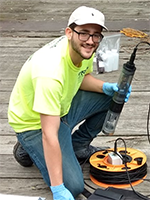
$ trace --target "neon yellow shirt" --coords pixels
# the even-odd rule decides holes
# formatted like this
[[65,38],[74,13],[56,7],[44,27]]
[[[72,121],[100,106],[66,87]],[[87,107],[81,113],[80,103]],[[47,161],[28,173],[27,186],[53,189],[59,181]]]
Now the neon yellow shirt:
[[68,44],[68,40],[66,36],[63,36],[49,43],[42,48],[35,52],[26,62],[23,66],[20,72],[12,92],[11,94],[8,111],[8,117],[9,123],[17,133],[29,130],[35,130],[41,128],[40,113],[49,115],[53,115],[62,117],[68,113],[73,98],[77,92],[80,86],[85,74],[90,73],[93,67],[93,56],[91,59],[82,61],[81,67],[77,67],[73,64],[69,55]]

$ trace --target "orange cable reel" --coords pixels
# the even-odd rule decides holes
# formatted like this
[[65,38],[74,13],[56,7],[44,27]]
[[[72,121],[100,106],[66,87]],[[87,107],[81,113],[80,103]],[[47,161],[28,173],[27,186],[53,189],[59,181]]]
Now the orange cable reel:
[[[105,188],[108,187],[112,187],[121,188],[130,187],[130,185],[127,174],[128,172],[130,177],[130,175],[134,177],[130,179],[133,186],[143,182],[143,179],[146,178],[147,170],[147,165],[146,163],[147,159],[146,155],[142,152],[138,150],[130,148],[126,148],[126,153],[124,148],[117,148],[117,152],[121,155],[122,159],[123,157],[126,161],[126,167],[124,163],[123,163],[115,165],[110,162],[110,152],[113,154],[114,149],[110,149],[103,151],[99,151],[95,153],[91,156],[89,161],[90,163],[90,177],[91,181],[97,185]],[[141,170],[141,174],[137,177],[136,178],[138,171],[140,172]]]

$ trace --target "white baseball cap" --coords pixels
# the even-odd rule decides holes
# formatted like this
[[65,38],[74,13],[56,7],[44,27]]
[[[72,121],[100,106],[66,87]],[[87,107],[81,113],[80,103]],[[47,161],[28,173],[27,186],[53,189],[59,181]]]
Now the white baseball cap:
[[105,29],[108,30],[106,26],[104,25],[105,21],[105,17],[104,17],[103,13],[102,13],[98,10],[94,8],[84,6],[80,6],[82,7],[79,7],[75,10],[73,12],[70,17],[68,22],[68,26],[72,24],[73,23],[75,23],[77,25],[92,24],[96,24],[101,26]]

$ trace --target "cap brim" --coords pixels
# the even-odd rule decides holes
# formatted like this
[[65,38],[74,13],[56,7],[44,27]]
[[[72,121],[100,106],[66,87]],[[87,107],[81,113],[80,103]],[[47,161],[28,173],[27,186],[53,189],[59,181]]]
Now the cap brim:
[[105,26],[99,23],[94,22],[92,21],[93,22],[88,21],[86,24],[84,20],[84,22],[82,21],[76,21],[74,22],[76,25],[80,25],[91,24],[96,24],[100,26],[106,30],[108,31],[108,28]]

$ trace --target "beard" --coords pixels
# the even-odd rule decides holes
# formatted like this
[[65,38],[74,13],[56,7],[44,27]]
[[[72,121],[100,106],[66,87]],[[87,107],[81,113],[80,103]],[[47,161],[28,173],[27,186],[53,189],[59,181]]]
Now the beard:
[[[93,53],[95,53],[98,47],[98,45],[92,44],[92,45],[85,43],[87,42],[81,42],[84,44],[80,44],[74,41],[72,37],[72,39],[70,41],[72,49],[73,49],[75,53],[83,59],[90,59],[92,57]],[[88,53],[87,54],[85,48],[89,48],[89,49],[91,48],[92,50]]]

